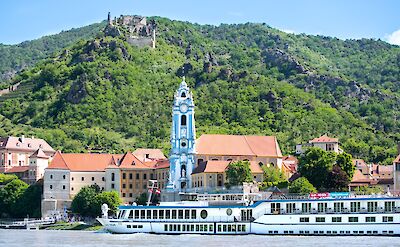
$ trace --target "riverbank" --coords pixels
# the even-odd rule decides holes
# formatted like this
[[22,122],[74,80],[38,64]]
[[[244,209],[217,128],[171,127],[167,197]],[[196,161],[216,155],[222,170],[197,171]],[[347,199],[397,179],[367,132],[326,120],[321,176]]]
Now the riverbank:
[[96,224],[89,224],[82,222],[75,222],[71,223],[67,222],[59,222],[52,225],[49,225],[40,227],[40,230],[73,230],[92,231],[97,231],[102,229],[103,228],[100,224],[94,223]]

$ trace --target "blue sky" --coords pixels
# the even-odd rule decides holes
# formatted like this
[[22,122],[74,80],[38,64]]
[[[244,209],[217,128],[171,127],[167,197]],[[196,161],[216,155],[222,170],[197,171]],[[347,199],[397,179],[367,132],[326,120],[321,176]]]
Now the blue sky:
[[290,32],[334,36],[342,39],[351,38],[380,38],[400,45],[400,0],[337,0],[333,1],[321,0],[279,0],[272,1],[264,0],[249,0],[243,1],[227,0],[99,0],[13,0],[0,2],[0,43],[7,44],[13,44],[66,30],[75,27],[79,27],[106,19],[107,12],[111,11],[112,15],[129,14],[136,14],[148,16],[160,16],[203,24],[238,23],[253,22],[266,23],[271,26]]

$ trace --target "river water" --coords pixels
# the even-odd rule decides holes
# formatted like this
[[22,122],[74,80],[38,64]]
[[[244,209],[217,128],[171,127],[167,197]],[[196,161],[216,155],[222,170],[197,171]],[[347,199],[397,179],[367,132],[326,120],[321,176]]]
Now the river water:
[[359,246],[371,246],[375,247],[382,246],[400,246],[400,237],[368,237],[364,236],[356,237],[333,237],[321,236],[317,237],[307,236],[266,236],[256,235],[234,236],[217,236],[195,235],[165,235],[143,234],[120,235],[97,232],[74,231],[26,230],[0,230],[0,247],[76,247],[104,247],[127,246],[131,247],[142,246],[165,246],[188,247],[196,246],[203,247],[213,246],[217,247],[226,246],[283,246],[287,247],[310,246],[328,246],[337,247],[350,246],[354,247]]

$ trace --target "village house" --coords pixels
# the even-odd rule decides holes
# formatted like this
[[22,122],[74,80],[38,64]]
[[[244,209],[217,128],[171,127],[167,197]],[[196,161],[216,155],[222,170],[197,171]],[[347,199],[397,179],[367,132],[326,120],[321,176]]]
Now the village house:
[[235,135],[225,135],[203,134],[200,138],[196,140],[196,163],[198,167],[202,162],[213,161],[250,161],[255,162],[261,166],[262,165],[273,166],[282,169],[282,154],[279,145],[275,136],[257,136]]
[[291,155],[287,156],[284,156],[282,159],[282,172],[285,176],[285,177],[289,179],[290,178],[295,174],[297,173],[298,165],[298,160],[295,156]]
[[[201,162],[194,170],[192,174],[192,188],[204,190],[204,191],[218,189],[222,189],[227,181],[226,171],[230,163],[234,161],[218,160],[208,160],[210,161]],[[254,161],[249,161],[250,169],[253,177],[253,181],[260,183],[263,181],[263,171],[258,162]]]
[[334,152],[338,154],[343,152],[343,150],[341,150],[339,146],[339,142],[338,138],[332,138],[326,135],[323,135],[319,137],[308,141],[310,142],[303,144],[297,144],[296,147],[296,154],[299,155],[304,153],[308,148],[313,147],[318,147],[324,150],[325,151],[330,151]]
[[54,155],[55,151],[45,140],[37,138],[26,138],[25,136],[17,137],[10,136],[8,137],[0,138],[0,173],[14,174],[24,181],[30,184],[34,183],[43,177],[44,170],[47,166],[50,159]]
[[42,206],[42,215],[47,216],[56,214],[69,208],[74,197],[80,190],[83,186],[98,185],[101,190],[109,191],[116,190],[120,195],[124,203],[133,203],[140,194],[147,191],[147,182],[151,179],[158,180],[159,186],[165,186],[168,178],[169,163],[167,159],[157,160],[150,160],[143,162],[130,152],[123,154],[76,153],[62,153],[58,150],[49,165],[45,170],[44,175],[44,188]]
[[386,166],[377,164],[367,164],[364,160],[360,159],[353,159],[353,164],[356,168],[351,182],[349,185],[350,188],[353,189],[364,186],[379,186],[385,191],[394,189],[393,184],[393,165]]

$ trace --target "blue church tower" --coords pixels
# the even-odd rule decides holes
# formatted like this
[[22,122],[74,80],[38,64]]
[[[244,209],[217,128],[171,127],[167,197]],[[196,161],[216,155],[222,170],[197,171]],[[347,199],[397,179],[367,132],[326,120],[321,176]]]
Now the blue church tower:
[[171,145],[171,150],[169,158],[170,166],[170,173],[167,190],[172,191],[184,191],[189,188],[191,188],[191,174],[194,168],[195,160],[195,145],[196,135],[195,130],[194,107],[193,97],[183,77],[183,80],[175,94],[174,98],[172,114]]

